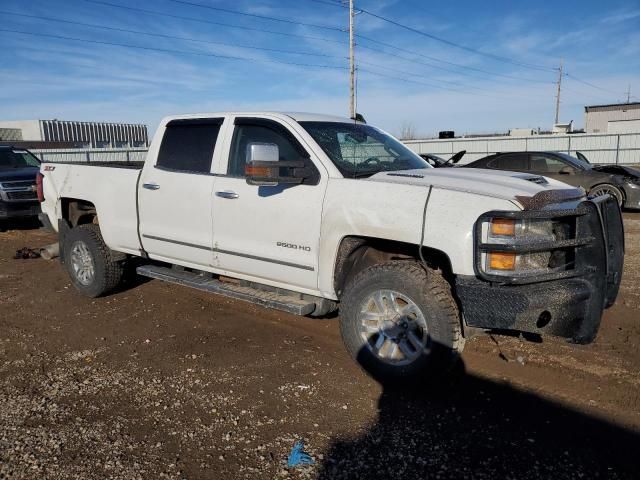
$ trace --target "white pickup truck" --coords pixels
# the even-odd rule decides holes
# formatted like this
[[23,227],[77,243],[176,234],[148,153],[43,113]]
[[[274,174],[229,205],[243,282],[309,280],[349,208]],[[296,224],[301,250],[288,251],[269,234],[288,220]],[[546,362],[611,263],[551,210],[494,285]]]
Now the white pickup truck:
[[324,316],[340,308],[340,327],[347,350],[376,378],[398,380],[446,370],[471,332],[497,330],[554,335],[585,343],[595,338],[604,309],[613,304],[618,293],[624,254],[622,219],[617,203],[608,197],[587,198],[583,191],[554,180],[530,174],[458,168],[435,169],[387,133],[372,126],[344,118],[302,113],[224,113],[165,117],[157,131],[144,164],[101,164],[43,163],[38,181],[43,211],[59,234],[62,260],[79,292],[93,297],[107,293],[119,284],[125,262],[135,256],[143,259],[137,273],[303,315]]

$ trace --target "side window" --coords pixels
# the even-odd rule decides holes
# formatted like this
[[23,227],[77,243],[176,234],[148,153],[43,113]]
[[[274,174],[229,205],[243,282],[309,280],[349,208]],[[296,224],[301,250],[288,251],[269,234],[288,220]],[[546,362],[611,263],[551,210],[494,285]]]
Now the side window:
[[498,155],[487,163],[487,168],[495,168],[499,170],[528,170],[527,159],[527,155],[523,153],[508,153],[503,155]]
[[245,167],[249,161],[249,144],[275,144],[278,148],[279,161],[296,161],[305,160],[307,168],[312,168],[315,174],[309,179],[305,180],[304,184],[318,184],[319,174],[308,158],[308,155],[294,137],[286,129],[275,122],[267,120],[257,119],[254,124],[248,119],[237,119],[231,147],[227,171],[228,176],[245,178]]
[[216,142],[223,119],[186,119],[182,120],[173,120],[167,124],[162,142],[159,151],[156,166],[160,168],[189,173],[198,173],[202,174],[210,172],[212,160]]
[[531,154],[531,167],[532,171],[538,172],[557,173],[563,168],[567,166],[564,162],[557,158],[545,155],[539,154]]
[[528,170],[527,159],[527,155],[523,153],[506,153],[508,154],[498,156],[491,160],[487,164],[487,168],[496,168],[499,170]]
[[527,159],[527,155],[523,153],[514,153],[498,156],[494,162],[497,165],[493,168],[497,168],[503,170],[519,170],[519,171],[528,169]]

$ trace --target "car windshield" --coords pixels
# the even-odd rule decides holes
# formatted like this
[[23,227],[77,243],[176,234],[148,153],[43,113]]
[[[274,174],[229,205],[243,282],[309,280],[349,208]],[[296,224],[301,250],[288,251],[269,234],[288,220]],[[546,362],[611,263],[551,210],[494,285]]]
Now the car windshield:
[[555,153],[561,157],[575,167],[582,170],[591,170],[592,166],[588,163],[578,158],[571,156],[567,154],[559,153]]
[[393,171],[432,168],[428,163],[397,140],[389,135],[376,128],[365,124],[336,122],[299,122],[303,127],[313,138],[345,177],[350,178],[366,177],[382,171]]
[[10,150],[0,150],[0,170],[6,170],[18,168],[33,167],[39,167],[40,163],[38,159],[31,153],[25,150]]

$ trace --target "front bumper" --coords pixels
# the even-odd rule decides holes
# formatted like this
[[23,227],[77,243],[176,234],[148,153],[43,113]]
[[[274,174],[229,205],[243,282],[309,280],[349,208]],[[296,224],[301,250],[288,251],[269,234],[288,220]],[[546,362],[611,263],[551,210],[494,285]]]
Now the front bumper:
[[622,186],[625,196],[623,207],[629,209],[640,210],[640,184],[629,182]]
[[608,197],[602,197],[581,203],[576,210],[576,238],[589,239],[587,243],[575,247],[575,264],[571,270],[542,282],[524,284],[500,283],[485,280],[475,277],[457,276],[456,281],[456,291],[461,307],[465,323],[470,326],[486,329],[510,330],[559,336],[581,343],[591,342],[596,336],[604,309],[612,305],[617,297],[622,274],[624,254],[624,235],[621,215],[616,201]]
[[37,217],[41,212],[41,210],[39,202],[8,202],[0,201],[0,219],[18,218]]

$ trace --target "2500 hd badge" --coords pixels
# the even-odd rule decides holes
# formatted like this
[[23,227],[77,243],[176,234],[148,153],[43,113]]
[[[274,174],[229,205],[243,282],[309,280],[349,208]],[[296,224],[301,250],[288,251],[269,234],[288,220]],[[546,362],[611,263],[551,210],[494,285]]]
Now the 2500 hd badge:
[[309,252],[311,251],[311,247],[284,242],[277,242],[277,246],[280,247],[288,248],[293,249]]

